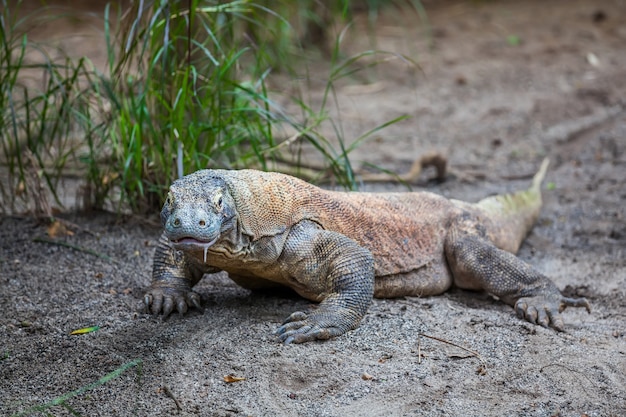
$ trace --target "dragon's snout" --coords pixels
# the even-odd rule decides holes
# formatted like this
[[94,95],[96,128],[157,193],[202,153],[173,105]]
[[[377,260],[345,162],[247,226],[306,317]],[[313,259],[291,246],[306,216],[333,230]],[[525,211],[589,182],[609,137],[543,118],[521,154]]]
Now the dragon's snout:
[[[185,223],[181,218],[180,216],[174,216],[176,217],[172,217],[170,221],[168,221],[168,224],[171,224],[172,227],[177,228],[183,227],[184,223]],[[203,228],[208,227],[209,223],[211,222],[203,217],[201,217],[197,219],[196,218],[195,222],[198,227]]]
[[164,224],[166,233],[169,239],[173,241],[190,238],[202,242],[209,242],[214,240],[218,236],[221,227],[220,220],[216,215],[203,210],[176,210],[167,217]]

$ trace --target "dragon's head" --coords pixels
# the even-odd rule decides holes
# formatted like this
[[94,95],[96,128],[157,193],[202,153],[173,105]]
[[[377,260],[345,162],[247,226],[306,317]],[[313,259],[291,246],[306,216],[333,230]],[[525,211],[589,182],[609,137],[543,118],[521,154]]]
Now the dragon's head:
[[161,219],[166,235],[177,250],[203,250],[205,254],[209,247],[216,243],[225,230],[231,227],[233,218],[235,213],[233,200],[230,195],[224,179],[210,170],[201,170],[174,181],[170,187],[167,197],[161,212]]

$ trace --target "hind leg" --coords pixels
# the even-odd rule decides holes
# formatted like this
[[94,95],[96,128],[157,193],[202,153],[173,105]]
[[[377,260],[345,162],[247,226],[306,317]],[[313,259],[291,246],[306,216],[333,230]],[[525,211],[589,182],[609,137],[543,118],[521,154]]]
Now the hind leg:
[[547,277],[512,254],[497,248],[485,237],[481,235],[478,229],[459,224],[452,227],[445,243],[445,255],[457,286],[467,289],[483,290],[499,298],[506,303],[514,307],[518,315],[530,322],[562,331],[564,326],[560,314],[567,306],[584,307],[590,312],[590,306],[587,300],[583,298],[577,299],[564,297],[554,283]]

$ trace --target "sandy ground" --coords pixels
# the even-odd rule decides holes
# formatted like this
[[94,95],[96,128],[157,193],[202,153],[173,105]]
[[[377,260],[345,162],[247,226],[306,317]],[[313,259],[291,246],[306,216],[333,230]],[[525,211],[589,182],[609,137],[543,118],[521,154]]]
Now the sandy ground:
[[[163,321],[135,311],[150,280],[151,259],[160,228],[135,218],[118,219],[112,214],[67,214],[63,217],[77,225],[73,235],[56,239],[110,257],[104,258],[55,244],[34,241],[47,235],[45,226],[24,217],[0,217],[0,415],[12,415],[84,387],[136,359],[142,362],[101,385],[66,401],[73,411],[85,416],[295,416],[504,416],[626,416],[626,186],[626,52],[625,2],[542,1],[502,2],[449,3],[428,9],[432,30],[431,45],[421,29],[400,30],[398,22],[408,14],[392,13],[382,18],[378,27],[378,48],[408,53],[422,65],[419,73],[395,60],[368,74],[369,80],[351,79],[338,87],[341,120],[346,138],[354,137],[382,122],[406,113],[413,117],[386,130],[359,150],[354,158],[401,171],[419,154],[436,149],[448,155],[451,173],[441,185],[424,180],[415,187],[474,202],[489,194],[523,188],[545,155],[552,159],[545,192],[545,207],[537,225],[518,255],[551,277],[566,294],[588,297],[593,307],[591,315],[578,308],[564,311],[567,331],[562,334],[518,320],[511,308],[484,295],[454,289],[441,297],[376,300],[359,328],[331,341],[283,346],[271,333],[290,312],[309,308],[311,303],[295,297],[250,293],[221,276],[206,277],[198,286],[206,310]],[[354,52],[368,46],[365,34],[357,31],[348,37],[346,47]],[[68,335],[73,329],[101,325],[100,331],[80,336]],[[71,410],[58,405],[47,410],[53,416],[73,415]],[[246,379],[226,384],[226,374]],[[404,189],[391,183],[373,189]]]

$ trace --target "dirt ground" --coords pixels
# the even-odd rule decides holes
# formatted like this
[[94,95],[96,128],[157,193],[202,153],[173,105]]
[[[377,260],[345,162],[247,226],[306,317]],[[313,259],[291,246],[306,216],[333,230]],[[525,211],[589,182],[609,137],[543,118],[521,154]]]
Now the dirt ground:
[[[593,313],[578,309],[565,310],[566,332],[560,333],[521,321],[509,307],[484,295],[455,289],[439,297],[376,300],[359,328],[331,341],[284,346],[271,333],[291,312],[309,308],[311,303],[295,297],[250,293],[221,276],[205,277],[197,288],[206,309],[164,321],[135,311],[150,281],[151,259],[160,228],[131,218],[120,221],[112,214],[68,214],[61,216],[79,225],[74,234],[58,240],[110,257],[104,258],[67,247],[34,241],[46,235],[46,227],[24,217],[0,217],[0,415],[12,415],[84,387],[135,359],[142,362],[105,383],[65,402],[83,416],[365,416],[626,416],[626,48],[626,2],[554,1],[441,2],[427,8],[432,38],[418,24],[413,31],[399,28],[409,14],[396,12],[381,17],[377,29],[378,48],[406,53],[420,62],[420,72],[395,59],[368,73],[368,79],[351,78],[338,87],[341,120],[346,139],[405,113],[411,119],[392,126],[358,150],[355,158],[402,172],[416,156],[436,149],[448,155],[450,174],[442,184],[424,179],[414,187],[469,201],[525,187],[544,156],[552,160],[544,192],[545,208],[518,256],[550,276],[565,293],[589,298]],[[346,39],[346,50],[357,51],[370,47],[360,24]],[[101,330],[85,335],[68,335],[73,330],[97,324]],[[73,415],[68,409],[58,406],[47,410],[54,416]],[[401,186],[388,184],[364,189],[403,190]],[[226,384],[226,375],[246,379]]]

